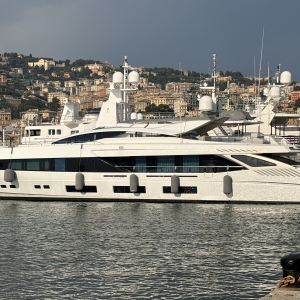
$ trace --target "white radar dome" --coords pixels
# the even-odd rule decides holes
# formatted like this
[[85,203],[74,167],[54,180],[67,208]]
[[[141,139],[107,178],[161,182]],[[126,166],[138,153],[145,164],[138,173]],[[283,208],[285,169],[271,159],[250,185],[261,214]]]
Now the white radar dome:
[[272,86],[269,92],[269,96],[273,99],[275,100],[280,99],[281,95],[281,90],[279,86]]
[[289,71],[285,71],[281,73],[280,78],[280,83],[286,85],[290,84],[292,81],[292,76],[290,72]]
[[263,94],[264,96],[268,96],[269,94],[269,89],[268,88],[264,88],[263,90]]
[[139,72],[133,71],[131,71],[128,76],[128,79],[129,83],[138,83],[140,81],[140,77],[138,73]]
[[136,120],[137,118],[137,113],[136,112],[132,112],[131,114],[131,118],[132,120]]
[[199,110],[202,111],[206,112],[214,110],[213,109],[213,101],[211,97],[206,95],[200,98],[199,106]]
[[143,115],[140,113],[138,113],[137,116],[137,120],[143,120]]
[[123,83],[123,73],[119,72],[115,72],[113,75],[112,79],[113,81],[113,83]]

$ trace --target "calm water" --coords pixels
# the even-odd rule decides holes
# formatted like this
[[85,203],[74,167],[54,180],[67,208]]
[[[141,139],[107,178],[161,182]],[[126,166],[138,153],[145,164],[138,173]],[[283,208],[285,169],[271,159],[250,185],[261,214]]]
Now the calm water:
[[73,203],[0,201],[0,299],[247,299],[257,299],[261,296],[266,295],[281,277],[280,257],[290,253],[300,252],[299,212],[300,206],[270,205],[182,204],[108,203]]

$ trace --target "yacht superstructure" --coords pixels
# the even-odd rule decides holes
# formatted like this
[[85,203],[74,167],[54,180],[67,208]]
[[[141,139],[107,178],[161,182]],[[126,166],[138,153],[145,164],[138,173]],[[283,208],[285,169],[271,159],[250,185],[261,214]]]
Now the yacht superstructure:
[[213,100],[206,96],[200,99],[201,106],[207,114],[203,118],[180,121],[179,119],[159,121],[142,120],[142,116],[132,113],[127,98],[127,93],[135,89],[138,81],[138,74],[133,71],[129,72],[129,66],[125,58],[124,73],[119,72],[114,75],[110,88],[110,97],[103,107],[97,121],[96,128],[57,139],[51,143],[26,144],[13,148],[0,148],[0,199],[13,199],[77,201],[111,201],[192,202],[237,202],[300,203],[300,168],[296,158],[300,155],[300,149],[296,146],[287,145],[280,143],[254,143],[251,139],[240,142],[216,142],[207,140],[206,132],[223,124],[229,119],[217,116],[214,112]]

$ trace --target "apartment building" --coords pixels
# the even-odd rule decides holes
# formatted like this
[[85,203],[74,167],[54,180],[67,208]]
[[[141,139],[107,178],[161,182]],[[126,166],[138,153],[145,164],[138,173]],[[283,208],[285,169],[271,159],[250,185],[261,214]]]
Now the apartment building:
[[11,122],[11,110],[9,109],[1,109],[0,112],[0,126],[6,126],[10,124]]
[[184,116],[187,112],[187,102],[183,100],[185,99],[180,98],[176,100],[174,100],[174,112],[175,116]]
[[298,99],[300,98],[300,91],[294,91],[290,93],[291,98],[291,102],[293,102],[293,103]]
[[7,81],[7,77],[5,73],[1,74],[0,75],[0,84],[2,85],[6,85]]
[[196,84],[192,83],[187,83],[185,82],[181,83],[177,83],[171,82],[173,83],[167,83],[165,89],[166,91],[170,92],[177,93],[181,92],[184,93],[191,90],[192,87],[196,87]]
[[39,61],[37,62],[28,62],[28,66],[34,68],[35,66],[39,66],[39,67],[43,66],[45,70],[48,70],[51,66],[55,66],[55,62],[53,60],[39,59]]
[[38,121],[39,119],[39,110],[37,109],[30,109],[27,111],[22,113],[22,121],[26,121],[26,123],[31,123],[35,121]]
[[54,97],[58,98],[61,106],[65,105],[64,104],[65,98],[69,96],[68,95],[64,93],[60,92],[56,92],[52,93],[48,93],[47,100],[48,103],[52,102],[52,100]]
[[138,111],[144,112],[146,107],[149,105],[150,105],[151,102],[149,101],[137,101],[139,102],[135,102],[134,105],[134,111],[136,112],[140,112]]

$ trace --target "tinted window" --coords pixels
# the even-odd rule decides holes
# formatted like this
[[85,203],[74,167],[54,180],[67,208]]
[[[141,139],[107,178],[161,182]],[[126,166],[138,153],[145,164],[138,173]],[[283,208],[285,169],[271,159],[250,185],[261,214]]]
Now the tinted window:
[[232,155],[232,157],[252,167],[259,167],[272,166],[276,166],[276,164],[263,160],[259,158],[245,155]]

